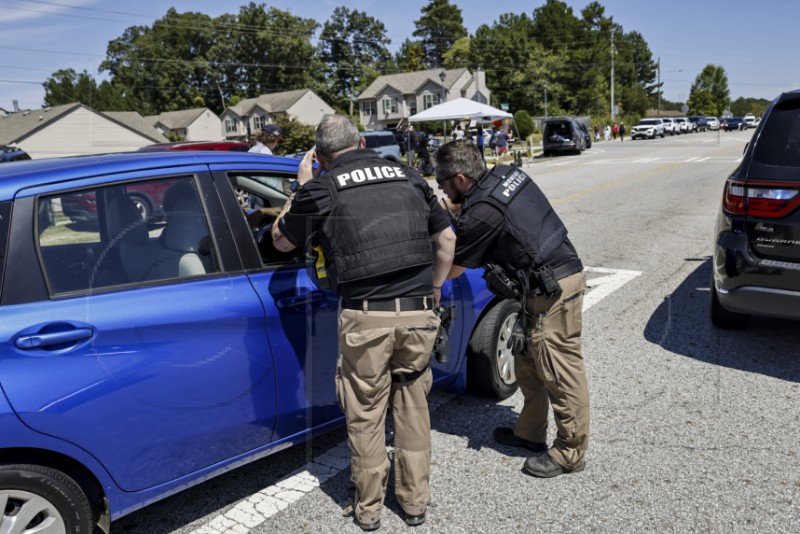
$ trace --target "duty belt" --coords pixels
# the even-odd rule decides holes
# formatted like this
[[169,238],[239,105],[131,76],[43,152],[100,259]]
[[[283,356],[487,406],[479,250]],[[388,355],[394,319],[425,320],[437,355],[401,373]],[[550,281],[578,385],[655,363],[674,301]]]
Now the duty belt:
[[342,298],[341,303],[342,308],[346,309],[366,311],[378,311],[393,312],[414,311],[433,310],[433,296],[426,296],[424,297],[403,297],[388,299],[352,299]]
[[580,259],[575,259],[565,264],[553,269],[554,278],[557,280],[560,280],[574,274],[582,271],[583,267],[582,263]]

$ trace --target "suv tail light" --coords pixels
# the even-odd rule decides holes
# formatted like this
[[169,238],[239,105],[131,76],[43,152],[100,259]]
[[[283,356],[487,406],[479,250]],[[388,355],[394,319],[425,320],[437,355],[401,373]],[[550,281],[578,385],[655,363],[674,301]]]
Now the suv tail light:
[[748,185],[747,183],[729,178],[726,182],[723,200],[723,208],[726,212],[736,215],[744,215],[765,218],[780,218],[786,216],[800,204],[800,184],[794,183],[766,182]]

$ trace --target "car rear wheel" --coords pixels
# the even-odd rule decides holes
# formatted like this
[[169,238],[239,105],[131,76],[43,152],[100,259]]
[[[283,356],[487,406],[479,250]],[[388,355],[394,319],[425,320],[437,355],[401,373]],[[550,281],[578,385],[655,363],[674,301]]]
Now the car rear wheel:
[[717,328],[732,329],[743,329],[750,323],[750,315],[742,314],[730,311],[724,308],[721,304],[712,278],[710,285],[710,316],[712,324]]
[[480,395],[503,400],[515,393],[517,388],[513,353],[511,349],[511,335],[521,307],[518,301],[502,300],[493,307],[479,322],[470,340],[468,350],[468,382],[472,391]]
[[18,534],[48,533],[91,534],[94,528],[93,514],[89,502],[81,488],[72,478],[61,472],[47,467],[34,465],[0,465],[0,532]]

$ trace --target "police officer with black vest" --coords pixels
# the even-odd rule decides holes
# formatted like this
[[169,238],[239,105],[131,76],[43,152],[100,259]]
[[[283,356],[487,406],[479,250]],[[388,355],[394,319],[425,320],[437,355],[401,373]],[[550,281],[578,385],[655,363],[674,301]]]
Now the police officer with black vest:
[[[395,493],[407,525],[423,524],[431,498],[429,483],[431,455],[430,420],[426,396],[432,384],[430,359],[440,321],[434,310],[441,296],[441,288],[452,263],[455,239],[447,214],[439,206],[434,192],[413,169],[380,157],[375,151],[363,149],[363,139],[348,117],[329,114],[316,128],[316,150],[307,152],[298,170],[298,189],[289,208],[272,227],[273,244],[283,252],[305,244],[313,234],[322,242],[328,278],[341,298],[339,317],[339,356],[336,381],[337,397],[346,417],[353,480],[356,490],[353,508],[356,523],[365,531],[380,528],[380,519],[390,467],[385,445],[385,417],[388,404],[392,408],[395,436],[394,447]],[[320,165],[312,171],[312,156]]]
[[[584,470],[589,430],[589,398],[584,362],[581,352],[582,309],[585,281],[582,264],[562,222],[543,193],[530,177],[517,167],[497,166],[490,170],[485,169],[482,159],[472,143],[454,140],[440,148],[436,154],[436,181],[449,199],[448,208],[458,213],[456,224],[457,242],[455,256],[448,278],[459,276],[467,268],[484,267],[488,288],[504,298],[520,298],[528,314],[519,314],[522,326],[517,341],[515,364],[516,378],[524,397],[524,405],[514,427],[499,427],[494,429],[494,440],[506,446],[523,447],[538,454],[526,459],[524,471],[536,477],[549,477]],[[549,406],[553,409],[557,435],[551,447],[546,446]]]

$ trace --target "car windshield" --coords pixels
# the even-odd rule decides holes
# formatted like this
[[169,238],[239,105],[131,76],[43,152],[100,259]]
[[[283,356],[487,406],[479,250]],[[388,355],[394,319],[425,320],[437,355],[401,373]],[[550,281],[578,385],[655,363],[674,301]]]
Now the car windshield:
[[640,120],[639,125],[657,125],[658,123],[658,121],[654,120]]
[[762,164],[786,167],[800,167],[800,98],[795,100],[775,105],[772,110],[766,122],[762,121],[763,126],[754,151],[754,159]]

